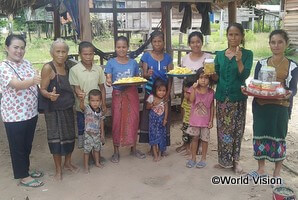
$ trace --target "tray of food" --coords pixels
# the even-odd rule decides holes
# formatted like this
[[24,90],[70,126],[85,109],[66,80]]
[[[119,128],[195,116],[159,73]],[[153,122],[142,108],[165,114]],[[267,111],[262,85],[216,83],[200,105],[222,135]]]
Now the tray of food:
[[111,85],[116,86],[123,86],[121,85],[125,86],[140,85],[147,83],[147,79],[140,77],[129,77],[125,78],[122,78],[116,81]]
[[196,73],[191,70],[188,68],[178,67],[173,68],[175,69],[170,70],[167,74],[167,76],[172,77],[183,77],[192,76],[196,74]]

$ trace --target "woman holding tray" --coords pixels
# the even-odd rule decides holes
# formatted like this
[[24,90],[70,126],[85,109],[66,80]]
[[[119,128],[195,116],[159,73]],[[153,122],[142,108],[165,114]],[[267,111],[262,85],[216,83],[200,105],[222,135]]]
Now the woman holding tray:
[[258,162],[258,170],[249,173],[248,175],[254,177],[265,176],[265,159],[275,163],[275,168],[273,173],[273,177],[279,177],[283,161],[286,155],[286,138],[288,127],[288,121],[290,117],[293,103],[293,98],[296,94],[297,90],[298,70],[297,64],[292,60],[285,57],[284,53],[287,47],[289,41],[288,34],[283,30],[274,30],[269,37],[269,44],[272,52],[272,56],[259,61],[256,66],[254,78],[257,79],[262,67],[267,65],[275,68],[276,74],[276,81],[281,82],[282,86],[288,91],[284,97],[279,99],[264,99],[254,98],[252,107],[253,113],[253,141],[254,157]]
[[[114,149],[114,154],[112,155],[111,162],[118,163],[120,158],[119,149],[120,146],[131,146],[131,155],[141,159],[146,157],[145,155],[136,149],[136,144],[139,121],[139,100],[137,88],[136,86],[113,86],[112,99],[112,133]],[[116,58],[111,58],[108,62],[105,69],[106,79],[106,83],[109,87],[114,82],[122,78],[132,77],[139,76],[139,66],[136,61],[127,57],[128,47],[128,40],[125,36],[121,36],[116,39],[116,45],[115,49],[116,53]]]

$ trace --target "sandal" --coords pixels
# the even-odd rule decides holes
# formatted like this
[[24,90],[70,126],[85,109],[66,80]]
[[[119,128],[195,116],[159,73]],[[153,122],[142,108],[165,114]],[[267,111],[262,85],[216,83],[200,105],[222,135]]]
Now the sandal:
[[201,161],[197,163],[196,166],[198,168],[202,168],[206,167],[207,163],[205,161]]
[[119,156],[120,158],[119,154],[116,154],[114,153],[111,158],[111,162],[116,163],[120,162],[119,161]]
[[146,158],[146,155],[140,151],[138,150],[134,151],[136,152],[130,152],[130,155],[133,156],[138,157],[136,158],[142,159]]
[[258,178],[262,178],[270,176],[266,174],[260,174],[256,171],[252,171],[248,173],[244,176],[246,177],[250,177],[249,178],[250,181],[255,180]]
[[192,167],[196,166],[196,162],[192,160],[188,160],[187,164],[186,162],[186,167],[190,168],[194,168]]
[[44,185],[44,183],[43,182],[36,179],[33,179],[32,181],[25,183],[21,181],[20,184],[22,186],[36,188]]
[[36,170],[31,171],[29,174],[32,178],[40,178],[44,176],[43,172]]

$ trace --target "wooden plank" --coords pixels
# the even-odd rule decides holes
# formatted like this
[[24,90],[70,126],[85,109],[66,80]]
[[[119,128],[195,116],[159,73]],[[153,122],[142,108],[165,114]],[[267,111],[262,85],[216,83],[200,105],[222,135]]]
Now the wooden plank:
[[[129,13],[146,12],[159,12],[162,10],[159,8],[118,8],[115,10],[119,13]],[[111,13],[113,12],[113,8],[90,8],[90,12],[95,13]]]

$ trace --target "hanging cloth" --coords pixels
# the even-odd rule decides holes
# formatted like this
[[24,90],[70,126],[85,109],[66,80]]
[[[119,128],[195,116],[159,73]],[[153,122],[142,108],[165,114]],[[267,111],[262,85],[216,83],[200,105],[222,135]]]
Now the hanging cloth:
[[211,35],[211,27],[210,22],[209,13],[212,13],[211,3],[196,3],[196,7],[199,12],[202,16],[202,21],[200,29],[203,35]]

